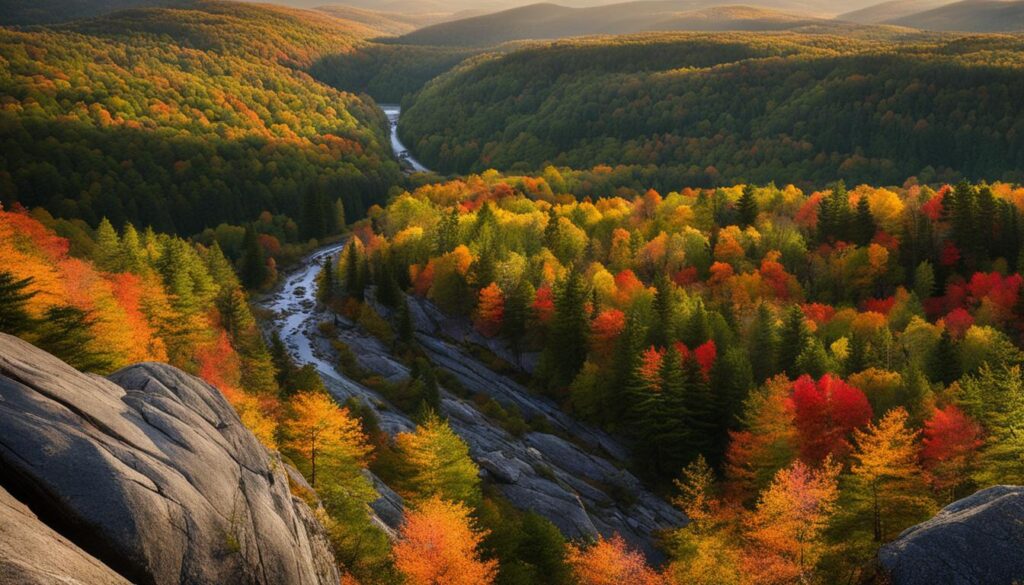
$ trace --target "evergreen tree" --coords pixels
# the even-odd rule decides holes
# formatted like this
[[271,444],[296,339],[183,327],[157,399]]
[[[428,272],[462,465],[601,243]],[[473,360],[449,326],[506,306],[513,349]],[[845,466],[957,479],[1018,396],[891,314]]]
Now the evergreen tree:
[[447,253],[451,251],[458,245],[459,239],[458,234],[459,214],[457,210],[453,208],[448,214],[444,216],[438,226],[437,235],[436,253],[439,255]]
[[686,322],[686,324],[683,334],[683,341],[690,347],[696,347],[712,338],[712,329],[709,315],[702,300],[698,299]]
[[17,279],[11,272],[1,271],[0,276],[0,332],[16,335],[22,335],[30,331],[33,326],[33,320],[26,308],[26,304],[36,295],[36,291],[26,291],[33,282],[33,278]]
[[771,311],[765,303],[761,303],[758,307],[751,329],[750,344],[748,348],[754,380],[758,385],[777,373],[777,364],[778,336]]
[[501,328],[502,334],[509,339],[514,353],[519,356],[523,337],[527,330],[527,322],[529,314],[530,302],[534,295],[534,291],[528,281],[524,278],[519,281],[506,296],[505,301],[504,313]]
[[262,287],[266,282],[269,275],[262,247],[258,241],[256,233],[251,226],[246,226],[243,238],[239,272],[242,283],[246,288],[253,289]]
[[96,232],[96,241],[97,245],[94,260],[97,266],[102,270],[112,272],[120,271],[121,247],[119,236],[108,219],[105,216],[101,221]]
[[738,213],[741,227],[747,227],[755,224],[759,210],[755,195],[755,190],[753,185],[748,184],[744,188],[741,196],[737,204]]
[[805,321],[805,317],[799,305],[792,305],[786,315],[781,333],[779,347],[779,368],[794,378],[798,372],[796,362],[798,357],[805,347],[810,335]]
[[358,249],[356,242],[353,238],[346,247],[345,256],[345,274],[344,283],[346,296],[362,302],[365,285],[362,255]]
[[396,312],[396,331],[397,339],[401,342],[408,345],[415,343],[415,331],[411,315],[408,299],[405,295],[400,295]]
[[543,358],[543,371],[545,372],[549,388],[564,388],[572,381],[586,359],[589,324],[585,307],[587,294],[583,286],[582,277],[577,271],[573,270],[559,288],[555,298],[555,313],[547,337],[547,343]]
[[746,350],[740,347],[730,347],[716,360],[711,372],[711,386],[715,391],[716,428],[714,449],[710,459],[718,462],[724,453],[729,440],[728,431],[739,429],[743,403],[755,385],[751,361]]
[[855,225],[855,243],[861,246],[865,246],[869,244],[874,237],[877,230],[876,224],[868,203],[867,197],[863,195],[858,200]]
[[336,281],[333,270],[334,258],[328,255],[323,260],[321,269],[318,274],[316,280],[316,300],[322,303],[328,303],[334,297],[335,281]]
[[[137,274],[142,273],[146,266],[141,240],[137,231],[133,225],[129,223],[125,227],[123,235],[120,242],[119,259],[119,265],[123,270]],[[219,246],[214,242],[213,246],[219,251]]]
[[671,283],[664,274],[660,273],[655,279],[654,318],[648,337],[649,343],[656,346],[664,347],[669,345],[674,339],[674,331],[672,331],[674,320],[674,312]]
[[35,345],[57,357],[78,370],[91,372],[104,373],[110,368],[112,361],[109,356],[95,349],[95,340],[91,330],[94,321],[90,314],[76,307],[67,305],[48,307],[38,326],[38,336],[35,340]]
[[955,343],[947,329],[944,329],[932,353],[929,370],[929,377],[931,381],[941,383],[947,386],[961,377],[961,372],[959,356]]
[[914,272],[914,291],[919,300],[923,301],[931,296],[935,287],[935,274],[931,263],[924,261],[917,266]]
[[683,362],[683,371],[686,382],[688,411],[689,418],[686,422],[692,438],[686,458],[686,464],[700,454],[706,455],[712,453],[715,439],[716,419],[716,402],[709,383],[696,359],[692,354]]

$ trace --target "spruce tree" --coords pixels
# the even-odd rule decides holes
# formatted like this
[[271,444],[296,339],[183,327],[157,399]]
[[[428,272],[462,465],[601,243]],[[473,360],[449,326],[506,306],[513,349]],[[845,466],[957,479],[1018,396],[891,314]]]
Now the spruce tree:
[[262,247],[259,243],[255,232],[251,226],[246,226],[243,238],[242,249],[242,255],[240,261],[240,275],[242,283],[246,288],[253,289],[262,287],[266,282],[269,275]]
[[[716,401],[708,381],[695,357],[691,354],[683,363],[683,371],[686,389],[687,418],[685,424],[691,438],[685,452],[681,455],[684,463],[688,463],[699,455],[709,455],[713,452],[717,422]],[[678,472],[679,465],[672,472]]]
[[663,347],[668,346],[674,339],[673,325],[674,321],[672,291],[670,282],[664,274],[659,273],[655,280],[654,317],[648,336],[648,340],[651,345]]
[[783,324],[779,347],[779,367],[793,378],[797,375],[796,360],[805,347],[810,334],[807,327],[804,314],[799,305],[794,305],[789,308]]
[[34,343],[40,348],[54,355],[78,370],[90,372],[104,373],[111,368],[111,358],[101,351],[94,349],[94,337],[91,330],[94,320],[89,313],[71,305],[61,305],[48,308],[39,323],[38,335]]
[[755,382],[759,384],[771,377],[777,372],[778,336],[771,311],[765,303],[760,303],[752,327],[749,350],[752,371]]
[[877,230],[876,224],[868,203],[867,197],[863,195],[858,200],[855,225],[855,243],[861,246],[865,246],[869,244],[874,237]]
[[948,330],[944,329],[932,353],[929,370],[929,379],[934,382],[940,382],[947,386],[960,378],[961,372],[957,348]]
[[661,409],[659,416],[643,423],[654,425],[654,435],[652,439],[657,447],[656,470],[661,477],[671,477],[688,462],[694,440],[693,433],[695,429],[689,425],[692,419],[689,400],[693,399],[686,374],[683,369],[682,357],[672,344],[663,358],[660,373],[661,386],[660,392],[652,393],[658,395]]
[[759,211],[757,202],[755,196],[755,190],[753,185],[748,184],[744,188],[741,196],[737,204],[737,208],[739,215],[740,226],[743,227],[754,225]]
[[345,274],[344,283],[346,296],[357,300],[362,301],[365,284],[363,277],[362,262],[361,255],[354,240],[350,240],[345,252]]
[[104,271],[116,272],[120,270],[121,248],[119,236],[108,219],[105,216],[101,221],[96,232],[96,240],[97,244],[95,261],[97,266]]
[[27,289],[33,282],[32,278],[17,279],[11,272],[3,271],[0,275],[0,332],[18,336],[29,332],[33,326],[33,320],[26,308],[27,303],[36,295],[36,291],[28,291]]
[[587,295],[580,274],[574,269],[558,289],[555,299],[555,311],[547,338],[543,369],[546,374],[549,388],[564,388],[571,382],[582,366],[586,358],[589,323],[585,309]]
[[448,214],[444,216],[438,226],[435,251],[439,255],[447,253],[451,251],[457,246],[459,241],[458,234],[458,228],[459,214],[457,210],[453,208]]

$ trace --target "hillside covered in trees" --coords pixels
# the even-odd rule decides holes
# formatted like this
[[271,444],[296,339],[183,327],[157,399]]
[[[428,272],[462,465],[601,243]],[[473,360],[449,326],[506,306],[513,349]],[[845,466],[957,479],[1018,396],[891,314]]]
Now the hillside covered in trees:
[[[821,191],[742,185],[726,188],[579,201],[543,178],[491,173],[420,188],[372,211],[329,273],[339,300],[361,298],[366,284],[374,284],[379,302],[401,305],[401,289],[427,298],[444,310],[471,319],[482,335],[500,339],[522,355],[540,356],[532,378],[536,390],[559,401],[565,410],[632,440],[635,469],[676,498],[692,522],[667,540],[673,560],[661,575],[639,566],[646,583],[735,583],[830,582],[871,577],[875,550],[946,503],[987,486],[1024,482],[1022,422],[1024,291],[1020,274],[1024,191],[1007,184],[945,186],[934,189],[911,182],[898,189],[835,184]],[[626,572],[626,558],[601,549],[623,545],[605,542],[589,551]],[[585,584],[606,583],[607,565],[589,575],[585,561],[576,576]]]
[[1021,140],[1021,40],[1012,36],[934,37],[916,35],[857,39],[824,35],[679,34],[594,38],[540,44],[506,54],[472,60],[438,78],[408,100],[398,132],[420,161],[441,172],[478,172],[491,168],[520,171],[539,170],[547,164],[583,169],[609,167],[638,177],[635,188],[726,185],[743,181],[790,183],[819,187],[837,178],[852,182],[899,183],[913,175],[926,182],[964,178],[1017,180],[1024,158]]
[[95,227],[104,215],[117,227],[128,221],[169,233],[193,234],[223,222],[238,224],[255,220],[262,211],[288,215],[300,224],[303,238],[323,236],[329,230],[316,219],[327,214],[338,199],[354,214],[361,216],[368,202],[384,200],[390,187],[402,180],[387,144],[386,119],[372,103],[317,82],[304,71],[323,55],[348,51],[376,30],[318,13],[271,7],[200,1],[178,8],[138,9],[52,28],[0,29],[0,90],[4,95],[0,109],[0,202],[43,207],[63,218],[82,218]]

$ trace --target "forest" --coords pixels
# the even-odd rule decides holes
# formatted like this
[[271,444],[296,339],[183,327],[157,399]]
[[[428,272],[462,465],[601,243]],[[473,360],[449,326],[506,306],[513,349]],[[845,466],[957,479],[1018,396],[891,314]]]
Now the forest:
[[350,50],[374,30],[311,12],[203,1],[180,8],[142,9],[50,28],[0,29],[0,101],[0,200],[8,207],[15,202],[30,208],[40,206],[63,218],[81,218],[94,227],[105,216],[118,227],[128,221],[166,233],[192,235],[222,223],[241,224],[253,221],[263,211],[289,216],[302,226],[302,241],[329,233],[316,219],[340,199],[352,214],[361,215],[371,202],[383,202],[392,186],[401,183],[401,173],[387,146],[386,119],[370,100],[333,89],[312,79],[305,71],[324,54]]
[[646,174],[650,180],[633,188],[673,189],[774,181],[818,189],[839,178],[852,183],[897,184],[914,175],[927,184],[961,179],[1018,181],[1022,164],[1021,115],[1020,37],[1005,36],[941,36],[905,33],[857,36],[727,33],[713,34],[658,34],[561,40],[470,60],[430,82],[423,90],[406,98],[399,134],[421,162],[442,173],[498,171],[537,172],[549,164],[587,170],[600,165]]
[[[538,355],[533,390],[558,400],[563,409],[632,440],[634,468],[684,510],[691,523],[663,537],[672,562],[656,571],[615,538],[568,556],[578,582],[719,583],[855,582],[871,578],[877,548],[950,502],[987,486],[1024,482],[1021,332],[1024,328],[1024,290],[1020,273],[1024,190],[1005,183],[946,185],[936,189],[910,181],[899,189],[838,184],[808,194],[795,187],[741,185],[621,198],[583,199],[558,192],[543,177],[507,176],[492,171],[402,194],[354,226],[355,238],[322,273],[320,297],[343,312],[369,311],[368,289],[377,303],[398,307],[396,322],[368,328],[400,335],[409,329],[402,291],[425,297],[444,310],[471,319],[481,334],[503,340],[522,355]],[[431,403],[429,383],[406,389],[408,404]]]
[[[44,8],[22,8],[0,28],[0,332],[24,339],[83,372],[106,376],[137,362],[164,362],[205,381],[225,397],[282,477],[281,499],[302,503],[343,585],[761,585],[889,582],[878,551],[946,506],[991,486],[1024,483],[1024,137],[1023,37],[919,32],[891,27],[837,25],[811,32],[656,33],[468,46],[446,26],[421,28],[449,43],[415,45],[399,36],[448,13],[403,16],[335,5],[318,11],[210,0],[116,0],[70,8],[62,25]],[[563,419],[529,412],[468,385],[426,346],[441,341],[494,387],[498,376]],[[574,500],[563,509],[508,495],[506,472],[540,478]],[[540,437],[602,471],[569,484],[528,439]],[[375,101],[401,103],[400,137],[432,172],[412,173],[393,156],[387,119]],[[468,424],[538,456],[500,467],[501,450],[481,454]],[[590,528],[576,537],[557,524],[561,509],[580,510]],[[228,532],[214,545],[232,561],[249,545]],[[674,522],[651,521],[638,493],[658,501]],[[595,445],[555,424],[566,419],[599,438]],[[374,506],[398,501],[393,524]],[[281,323],[302,321],[290,338]],[[0,417],[25,415],[5,405]]]

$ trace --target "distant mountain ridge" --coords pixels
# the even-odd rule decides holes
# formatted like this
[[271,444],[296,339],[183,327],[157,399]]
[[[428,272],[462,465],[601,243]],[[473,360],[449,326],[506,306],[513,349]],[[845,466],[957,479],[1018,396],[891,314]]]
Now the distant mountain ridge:
[[550,3],[534,4],[497,13],[433,25],[399,37],[398,42],[421,45],[464,46],[482,46],[523,39],[546,39],[599,34],[624,34],[655,31],[791,30],[806,26],[822,27],[834,30],[849,29],[852,25],[827,19],[808,16],[798,10],[805,4],[783,0],[768,3],[774,7],[751,6],[727,2],[688,0],[649,0],[621,3],[589,8],[576,8]]
[[991,33],[1024,31],[1024,0],[967,0],[890,20],[889,24],[912,27],[927,30]]
[[885,23],[903,17],[912,15],[953,3],[956,0],[889,0],[878,4],[839,15],[835,19],[864,24],[874,24]]

